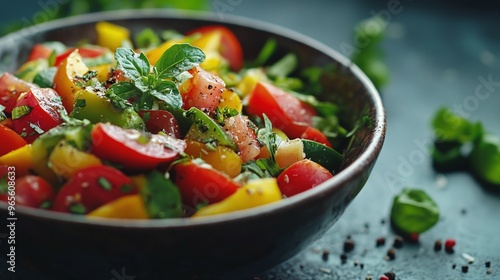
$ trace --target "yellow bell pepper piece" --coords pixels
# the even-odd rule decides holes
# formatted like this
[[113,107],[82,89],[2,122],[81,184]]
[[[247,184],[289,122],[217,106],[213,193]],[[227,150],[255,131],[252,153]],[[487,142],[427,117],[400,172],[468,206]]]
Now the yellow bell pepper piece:
[[107,218],[130,219],[148,219],[149,217],[143,201],[140,195],[136,194],[121,197],[106,204],[94,210],[87,214],[87,217],[100,217]]
[[88,72],[88,68],[83,61],[83,60],[77,49],[64,60],[58,68],[54,77],[54,88],[61,97],[63,105],[68,113],[72,112],[74,107],[75,99],[75,93],[82,89],[74,83],[74,76],[82,76]]
[[97,40],[97,44],[101,46],[109,48],[113,53],[116,49],[125,45],[131,45],[130,32],[127,28],[108,22],[103,22],[96,23]]
[[213,168],[225,173],[233,178],[240,174],[242,162],[242,159],[238,155],[238,154],[231,149],[227,147],[222,146],[218,146],[213,150],[208,149],[205,144],[194,140],[186,139],[186,145],[185,153],[196,158],[201,157],[206,163],[210,164]]
[[268,80],[266,75],[262,68],[253,68],[252,69],[248,69],[244,75],[241,81],[237,86],[238,90],[241,92],[242,96],[246,96],[250,94],[253,90],[256,84],[260,81],[266,81]]
[[48,161],[52,169],[56,174],[56,175],[64,177],[66,179],[70,179],[74,173],[86,167],[102,165],[101,160],[92,154],[81,151],[74,147],[68,144],[65,140],[61,140],[55,147],[52,151],[49,157]]
[[222,93],[220,102],[218,106],[221,109],[228,107],[229,108],[237,110],[240,114],[242,111],[242,101],[238,95],[233,91],[226,88]]
[[183,43],[183,39],[172,39],[163,43],[159,46],[153,49],[146,51],[145,54],[149,61],[151,65],[155,65],[156,63],[166,50],[176,44]]
[[110,72],[111,72],[113,65],[109,64],[100,64],[102,65],[92,66],[94,67],[89,67],[89,70],[92,70],[97,71],[97,75],[96,77],[99,81],[100,82],[105,82],[108,78]]
[[281,200],[282,196],[276,180],[275,178],[264,178],[251,180],[247,184],[240,188],[234,193],[225,199],[219,202],[205,206],[196,212],[192,217],[198,217],[214,215],[232,212],[251,208],[267,204]]
[[32,165],[32,147],[30,143],[24,146],[10,152],[0,157],[0,165],[14,166],[16,170],[16,177],[20,177],[28,174],[30,169]]

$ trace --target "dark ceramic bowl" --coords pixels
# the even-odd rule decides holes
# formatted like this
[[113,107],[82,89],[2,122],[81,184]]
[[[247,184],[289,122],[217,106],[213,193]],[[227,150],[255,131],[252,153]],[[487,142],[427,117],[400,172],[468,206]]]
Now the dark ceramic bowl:
[[[18,207],[16,214],[16,253],[19,259],[25,260],[43,274],[51,275],[55,279],[110,279],[130,274],[139,279],[177,279],[237,277],[247,277],[271,268],[292,257],[321,237],[339,218],[364,185],[369,176],[383,145],[385,130],[385,115],[379,94],[366,76],[346,58],[329,48],[307,37],[280,27],[257,21],[225,15],[221,22],[217,14],[193,13],[180,13],[164,10],[143,10],[92,14],[55,21],[16,32],[0,39],[0,72],[13,71],[26,59],[33,44],[49,40],[59,40],[71,45],[83,39],[95,40],[94,26],[97,21],[104,20],[128,27],[134,33],[148,27],[158,30],[170,28],[183,32],[199,26],[220,23],[234,31],[241,41],[247,59],[255,58],[266,40],[272,37],[278,41],[280,55],[292,51],[298,55],[301,66],[333,64],[335,70],[321,79],[324,92],[320,99],[336,102],[343,108],[342,121],[348,126],[353,126],[356,120],[366,119],[356,133],[352,144],[345,154],[342,170],[333,178],[313,189],[277,203],[243,211],[196,220],[180,219],[134,221],[122,220],[89,220],[84,217]],[[5,222],[7,215],[6,204],[0,202],[0,220]]]

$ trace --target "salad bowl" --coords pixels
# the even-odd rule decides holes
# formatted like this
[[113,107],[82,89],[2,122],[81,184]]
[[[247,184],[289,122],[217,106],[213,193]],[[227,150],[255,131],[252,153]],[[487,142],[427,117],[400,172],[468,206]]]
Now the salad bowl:
[[[187,279],[251,277],[288,260],[320,238],[339,218],[366,183],[383,145],[386,127],[384,110],[379,94],[371,82],[358,67],[334,50],[308,37],[278,26],[249,19],[225,15],[223,22],[216,14],[209,13],[162,10],[129,10],[89,14],[58,20],[18,31],[0,39],[0,72],[13,72],[25,61],[34,44],[46,41],[60,41],[72,46],[84,38],[91,42],[96,40],[94,25],[101,20],[127,27],[134,34],[145,28],[177,30],[181,32],[212,24],[221,24],[233,31],[241,42],[245,59],[254,59],[269,38],[276,39],[278,53],[283,55],[291,52],[297,55],[300,67],[331,66],[331,71],[323,74],[319,82],[323,90],[319,100],[334,102],[339,105],[341,122],[350,128],[357,127],[348,146],[343,153],[342,169],[332,178],[314,188],[279,202],[250,209],[199,219],[157,219],[145,220],[89,219],[83,216],[71,215],[19,206],[16,210],[16,237],[15,252],[18,261],[27,263],[42,274],[55,279],[111,279],[117,275],[127,275],[142,279]],[[6,204],[0,204],[0,220],[6,221],[9,213]]]

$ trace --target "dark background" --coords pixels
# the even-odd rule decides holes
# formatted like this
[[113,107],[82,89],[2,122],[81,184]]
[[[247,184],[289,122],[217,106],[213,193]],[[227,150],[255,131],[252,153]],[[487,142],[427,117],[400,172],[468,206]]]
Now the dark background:
[[[352,31],[357,22],[376,13],[383,15],[389,24],[386,36],[382,44],[386,62],[390,70],[390,83],[380,90],[387,113],[387,137],[380,157],[365,187],[336,224],[319,240],[294,258],[270,271],[257,275],[255,279],[365,279],[369,274],[377,280],[384,272],[393,271],[399,279],[500,279],[500,195],[482,186],[466,173],[439,174],[432,169],[428,149],[432,139],[430,121],[434,112],[441,106],[464,106],[467,117],[475,121],[480,120],[489,131],[499,135],[500,73],[500,10],[495,1],[422,1],[412,0],[400,1],[400,13],[388,13],[388,4],[392,1],[339,1],[313,0],[305,1],[222,0],[206,2],[206,8],[218,12],[220,16],[233,15],[249,17],[280,25],[307,35],[348,56],[343,46],[352,44]],[[405,187],[422,188],[439,203],[441,217],[437,225],[421,235],[418,244],[406,244],[396,251],[396,259],[388,261],[384,258],[394,239],[395,234],[387,221],[393,196]],[[16,20],[32,21],[44,1],[39,2],[18,0],[9,4],[14,6],[3,13],[0,21],[3,24]],[[35,272],[18,267],[16,274],[8,273],[5,268],[4,256],[0,256],[0,279],[47,279]],[[475,103],[470,103],[482,79],[494,81],[488,98]],[[443,241],[453,237],[457,242],[454,254],[433,251],[434,242],[439,239]],[[355,250],[347,254],[347,261],[343,264],[340,259],[344,240],[349,236],[355,241]],[[467,265],[463,252],[473,256],[476,260],[468,266],[468,273],[461,272],[462,265]],[[387,241],[385,246],[375,247],[375,239],[384,236]],[[491,261],[491,274],[487,274],[486,261]],[[222,12],[219,6],[221,2],[230,5]],[[101,279],[113,279],[111,273]],[[327,250],[329,254],[325,260],[322,256]]]

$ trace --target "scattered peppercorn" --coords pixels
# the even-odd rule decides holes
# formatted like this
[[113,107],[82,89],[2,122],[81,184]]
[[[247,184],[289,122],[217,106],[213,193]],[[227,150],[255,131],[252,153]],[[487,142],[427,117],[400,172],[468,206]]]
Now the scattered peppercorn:
[[404,242],[403,238],[400,236],[396,236],[393,243],[393,247],[396,248],[401,248],[403,246]]
[[385,219],[381,219],[381,223],[382,225],[386,223],[386,220]]
[[343,251],[346,253],[352,251],[354,249],[355,245],[354,241],[350,238],[348,238],[344,243],[343,247]]
[[341,263],[344,264],[345,264],[347,260],[347,255],[346,254],[342,254],[340,255]]
[[327,261],[330,253],[328,250],[324,250],[322,254],[322,259],[325,261]]
[[388,277],[389,280],[395,280],[396,278],[396,277],[395,273],[391,272],[387,272],[383,274],[387,277]]
[[454,239],[447,239],[445,242],[445,251],[449,253],[453,253],[454,251],[453,247],[455,246],[456,242]]
[[463,273],[467,273],[468,271],[468,266],[467,265],[463,265],[461,269]]
[[396,250],[395,250],[392,248],[387,251],[387,256],[389,260],[394,260],[396,256]]
[[364,264],[362,263],[360,263],[360,269],[363,269],[364,268]]
[[436,240],[434,244],[434,251],[440,251],[442,248],[442,244],[441,240]]
[[376,239],[376,247],[379,247],[385,245],[385,239],[384,237],[380,237]]
[[493,272],[493,270],[491,269],[489,269],[485,272],[488,274],[492,274]]
[[467,213],[467,209],[463,208],[462,210],[461,208],[461,214],[464,215]]
[[456,264],[453,264],[452,267],[452,269],[455,269],[456,268]]
[[488,268],[492,267],[491,266],[491,262],[490,261],[486,261],[485,263],[485,267]]

